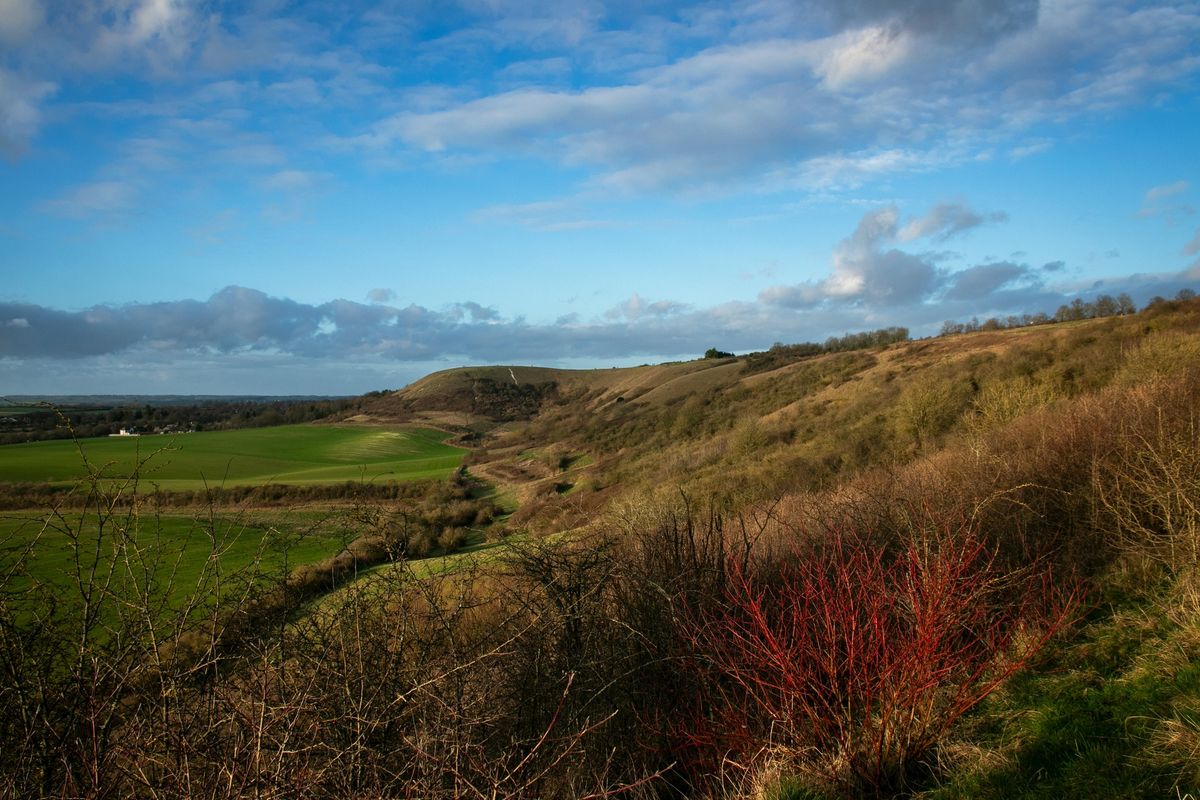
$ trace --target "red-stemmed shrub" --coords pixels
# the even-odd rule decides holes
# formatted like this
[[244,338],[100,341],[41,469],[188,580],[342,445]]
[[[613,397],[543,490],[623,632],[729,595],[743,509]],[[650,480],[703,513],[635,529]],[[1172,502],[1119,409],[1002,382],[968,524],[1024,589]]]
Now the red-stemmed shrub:
[[961,529],[919,538],[891,554],[862,536],[843,531],[819,549],[775,563],[730,564],[724,605],[684,618],[685,636],[694,654],[685,661],[701,674],[704,690],[680,722],[686,744],[699,756],[694,766],[712,775],[731,767],[788,770],[834,792],[851,796],[890,796],[907,791],[929,768],[930,758],[956,721],[1035,655],[1048,638],[1065,624],[1076,605],[1076,591],[1056,588],[1048,569],[1038,562],[1019,568],[1005,568],[973,529]]

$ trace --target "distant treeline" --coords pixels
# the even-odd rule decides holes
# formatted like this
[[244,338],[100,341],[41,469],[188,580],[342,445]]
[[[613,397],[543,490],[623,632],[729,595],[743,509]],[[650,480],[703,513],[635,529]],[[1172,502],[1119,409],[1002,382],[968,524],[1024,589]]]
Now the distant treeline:
[[0,406],[0,445],[39,440],[106,436],[124,430],[131,433],[149,434],[262,427],[310,422],[355,409],[362,398],[319,399],[265,401],[245,400],[228,401],[213,400],[187,405],[170,405],[74,406],[67,408],[56,408],[48,405],[34,408],[24,407],[7,411]]
[[768,351],[750,353],[746,355],[746,370],[750,372],[764,371],[796,360],[803,357],[832,353],[866,349],[909,340],[909,328],[894,326],[874,330],[829,337],[824,343],[806,342],[792,344],[774,343]]
[[[966,322],[948,320],[943,325],[939,335],[944,336],[981,331],[992,331],[1040,325],[1135,314],[1138,309],[1128,293],[1121,293],[1115,298],[1108,294],[1101,295],[1089,302],[1077,297],[1069,304],[1060,305],[1053,315],[1043,312],[1034,314],[1010,315],[1006,317],[991,317],[981,322],[976,316]],[[1174,301],[1187,301],[1197,296],[1193,290],[1184,288],[1176,294]],[[1145,307],[1150,308],[1169,301],[1160,296],[1154,296]]]

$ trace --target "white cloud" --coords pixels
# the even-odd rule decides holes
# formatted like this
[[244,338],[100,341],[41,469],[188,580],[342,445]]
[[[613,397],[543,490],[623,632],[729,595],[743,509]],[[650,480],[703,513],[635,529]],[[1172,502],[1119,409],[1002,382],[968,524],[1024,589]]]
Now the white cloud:
[[648,302],[635,292],[630,298],[605,312],[605,317],[614,320],[622,319],[633,321],[645,318],[662,318],[681,313],[689,309],[688,305],[667,300]]
[[41,26],[44,20],[44,13],[37,0],[0,0],[0,41],[11,46],[25,43]]
[[1053,147],[1053,143],[1048,141],[1042,140],[1014,147],[1009,150],[1009,158],[1014,161],[1019,161],[1048,151]]
[[1173,183],[1155,186],[1146,191],[1143,203],[1136,216],[1143,218],[1162,218],[1170,226],[1179,224],[1184,218],[1192,216],[1195,212],[1195,207],[1177,198],[1189,193],[1190,185],[1187,180],[1180,180]]
[[1185,245],[1182,251],[1183,255],[1190,256],[1200,253],[1200,228],[1198,228],[1192,239]]
[[[397,146],[436,155],[467,151],[495,156],[534,155],[593,170],[592,185],[630,191],[667,188],[768,186],[783,177],[812,188],[976,158],[1035,128],[1142,102],[1154,92],[1171,92],[1200,68],[1190,43],[1200,36],[1200,9],[1189,7],[1138,9],[1104,2],[1036,3],[1031,1],[982,3],[946,2],[828,4],[835,30],[821,34],[812,28],[812,8],[804,14],[769,5],[729,11],[731,29],[746,32],[744,38],[726,36],[673,61],[633,71],[604,86],[572,90],[531,87],[448,101],[438,108],[405,110],[380,122],[358,141],[378,147]],[[1043,135],[1039,140],[1005,148],[1014,160],[1047,149],[1054,143]],[[773,25],[755,26],[747,20],[766,6]]]
[[969,300],[973,301],[984,300],[997,291],[1016,282],[1031,277],[1031,269],[1026,265],[1009,262],[996,262],[970,267],[951,274],[947,280],[949,287],[946,292],[946,298],[950,300]]
[[238,210],[231,208],[226,208],[212,215],[188,229],[188,233],[199,242],[212,245],[223,243],[229,235],[237,230],[241,222]]
[[100,63],[110,64],[121,59],[144,60],[152,69],[160,71],[173,70],[191,51],[203,30],[203,21],[195,12],[195,6],[185,0],[116,0],[108,4],[97,4],[91,8],[90,21],[95,25],[91,56]]
[[[377,164],[472,158],[537,157],[579,171],[582,185],[616,193],[670,189],[703,193],[786,188],[838,190],[892,174],[947,167],[993,151],[1020,158],[1053,146],[1045,127],[1174,91],[1200,68],[1192,45],[1200,35],[1200,10],[1189,4],[1135,8],[1099,0],[1041,4],[1028,0],[750,2],[677,8],[668,13],[589,0],[558,3],[467,2],[458,27],[439,39],[421,41],[434,9],[406,5],[346,11],[338,26],[330,26],[321,3],[195,4],[179,0],[79,0],[68,14],[41,15],[31,0],[0,0],[0,35],[21,39],[0,82],[0,150],[17,155],[37,131],[42,103],[55,84],[83,74],[132,75],[162,91],[153,103],[126,100],[110,103],[111,112],[195,120],[229,114],[204,156],[281,169],[320,138]],[[289,127],[287,116],[324,110],[351,110],[335,124]],[[608,221],[588,215],[549,223],[554,226],[601,226]],[[471,67],[479,62],[497,66],[486,75]],[[387,51],[405,54],[397,63],[387,63]]]
[[885,245],[896,240],[899,214],[894,205],[865,214],[853,234],[839,243],[834,249],[831,274],[823,280],[795,285],[770,287],[759,294],[760,302],[798,309],[823,303],[866,302],[872,304],[902,304],[927,294],[936,276],[934,266],[926,259],[893,249],[884,249]]
[[[898,215],[886,208],[867,215],[834,256],[842,277],[856,272],[883,285],[849,283],[850,294],[838,301],[815,304],[788,302],[787,293],[815,289],[828,299],[834,286],[780,287],[757,303],[731,302],[695,310],[669,300],[649,302],[634,293],[603,320],[586,321],[572,313],[551,324],[530,324],[473,302],[456,303],[439,312],[415,305],[366,304],[337,299],[315,306],[232,285],[206,299],[93,307],[75,312],[0,300],[0,361],[0,367],[26,379],[69,369],[80,375],[115,358],[126,365],[166,365],[174,375],[219,361],[224,368],[258,372],[266,365],[285,363],[333,376],[351,363],[392,373],[392,364],[425,364],[448,360],[491,363],[570,362],[589,367],[604,359],[695,357],[712,345],[736,351],[763,349],[772,341],[819,341],[834,333],[903,324],[918,333],[931,333],[944,319],[975,315],[1050,311],[1075,296],[1127,291],[1144,300],[1153,294],[1170,295],[1200,278],[1200,261],[1181,272],[1109,278],[1099,282],[1046,288],[1028,265],[998,261],[928,278],[929,260],[885,248],[897,229]],[[880,273],[896,266],[916,281]]]
[[892,73],[914,56],[918,42],[910,31],[889,26],[861,28],[843,33],[832,43],[828,53],[816,69],[827,87],[835,91],[878,80]]
[[306,191],[317,187],[330,177],[326,173],[293,169],[279,170],[264,178],[261,183],[264,188],[275,191],[288,192]]
[[28,79],[0,67],[0,153],[13,157],[22,154],[39,129],[41,118],[40,103],[55,92],[56,87],[48,82]]
[[575,199],[556,200],[494,205],[476,211],[472,216],[472,220],[477,223],[495,222],[521,225],[540,232],[557,232],[625,227],[630,223],[594,216]]
[[1185,180],[1180,180],[1173,183],[1153,187],[1146,192],[1145,199],[1147,205],[1155,201],[1182,194],[1187,192],[1189,188],[1189,182]]
[[89,219],[119,216],[131,210],[135,203],[138,193],[137,188],[131,184],[119,181],[97,181],[73,187],[55,198],[43,202],[40,206],[41,211],[55,215],[77,219]]
[[[894,205],[868,212],[861,219],[853,234],[839,242],[833,251],[831,272],[825,279],[798,284],[768,287],[759,294],[760,303],[791,308],[806,308],[826,304],[857,304],[867,307],[898,307],[924,301],[944,285],[947,276],[935,265],[936,257],[932,254],[913,254],[889,246],[925,238],[938,242],[990,221],[1001,222],[1008,218],[1002,211],[984,215],[972,210],[962,202],[940,203],[923,216],[912,218],[902,225],[900,212]],[[971,286],[982,286],[987,280],[980,278],[965,278]],[[1012,277],[994,283],[992,290],[1006,283]]]
[[902,242],[911,241],[918,238],[933,237],[938,241],[943,241],[955,235],[988,222],[1004,222],[1009,217],[1003,212],[993,212],[985,216],[973,211],[961,202],[937,204],[926,216],[911,219],[897,234],[897,239]]

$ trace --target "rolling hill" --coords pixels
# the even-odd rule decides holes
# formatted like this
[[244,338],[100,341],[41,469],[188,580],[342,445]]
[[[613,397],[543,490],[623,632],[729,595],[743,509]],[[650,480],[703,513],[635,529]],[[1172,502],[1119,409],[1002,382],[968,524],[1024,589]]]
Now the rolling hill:
[[[0,726],[0,766],[31,788],[50,775],[70,796],[76,761],[115,787],[216,785],[234,775],[264,796],[419,796],[703,798],[709,800],[1196,797],[1200,773],[1200,301],[1158,302],[1141,313],[848,348],[783,346],[764,353],[622,369],[574,371],[505,366],[441,371],[396,392],[370,395],[339,425],[309,426],[256,448],[233,480],[385,466],[402,459],[398,426],[428,428],[425,445],[456,434],[467,472],[409,493],[361,498],[343,509],[356,538],[330,559],[302,566],[268,586],[225,574],[220,558],[205,561],[206,584],[248,588],[243,600],[204,616],[205,601],[152,591],[182,563],[161,565],[137,503],[89,505],[109,519],[103,536],[85,537],[59,509],[38,518],[59,527],[67,572],[103,563],[112,577],[99,594],[80,576],[72,606],[47,578],[36,593],[15,592],[39,565],[24,538],[8,533],[0,598],[1,635],[11,654],[0,691],[35,698],[57,716]],[[88,746],[45,766],[66,733]]]

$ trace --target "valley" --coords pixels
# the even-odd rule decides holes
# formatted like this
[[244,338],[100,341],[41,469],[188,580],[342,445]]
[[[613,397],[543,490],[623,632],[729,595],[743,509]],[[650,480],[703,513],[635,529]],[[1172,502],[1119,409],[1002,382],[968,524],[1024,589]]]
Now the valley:
[[[18,660],[4,687],[83,716],[100,714],[153,758],[122,751],[107,758],[154,769],[153,786],[218,775],[245,759],[243,732],[262,737],[273,773],[252,780],[279,797],[300,774],[319,776],[313,796],[367,793],[459,797],[484,784],[503,797],[623,794],[723,798],[1159,796],[1193,789],[1200,679],[1196,602],[1200,560],[1200,445],[1194,420],[1200,394],[1200,302],[1185,299],[1115,316],[821,351],[801,346],[632,368],[572,371],[504,365],[440,371],[398,391],[372,393],[320,423],[191,434],[46,442],[0,447],[0,469],[11,510],[0,517],[0,634]],[[85,663],[106,664],[110,700],[83,707],[67,702]],[[31,754],[9,747],[6,770],[33,769]],[[191,731],[186,742],[160,733],[163,724]],[[54,677],[37,684],[32,664]]]

